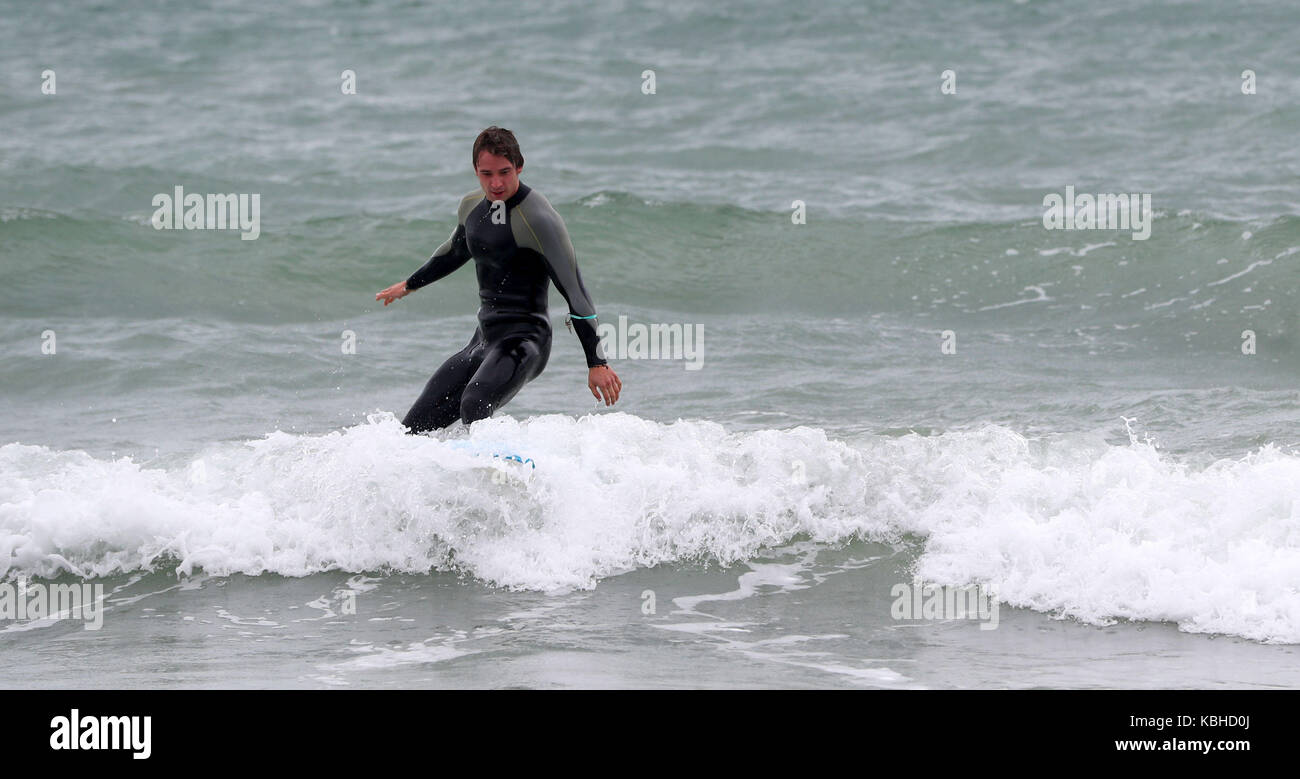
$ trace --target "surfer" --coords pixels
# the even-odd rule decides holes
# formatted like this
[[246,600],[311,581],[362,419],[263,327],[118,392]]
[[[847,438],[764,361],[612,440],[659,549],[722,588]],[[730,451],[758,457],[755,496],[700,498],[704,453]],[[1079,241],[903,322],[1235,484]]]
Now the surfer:
[[477,329],[467,345],[438,368],[402,422],[411,434],[445,427],[460,419],[466,424],[488,417],[507,402],[528,382],[541,373],[549,357],[552,333],[548,313],[548,282],[553,281],[570,308],[565,323],[576,333],[587,358],[589,391],[608,406],[617,402],[622,384],[603,356],[597,332],[595,307],[584,286],[564,223],[547,199],[517,178],[525,162],[514,134],[495,125],[479,133],[471,152],[481,188],[460,199],[458,223],[451,237],[411,276],[375,294],[386,305],[451,274],[472,258],[475,262],[480,298]]

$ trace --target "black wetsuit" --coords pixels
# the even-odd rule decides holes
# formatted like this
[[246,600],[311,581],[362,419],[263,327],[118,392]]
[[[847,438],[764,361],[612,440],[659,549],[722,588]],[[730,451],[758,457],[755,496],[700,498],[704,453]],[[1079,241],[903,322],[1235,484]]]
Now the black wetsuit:
[[446,427],[459,419],[467,424],[487,417],[511,399],[523,385],[541,373],[549,357],[552,333],[548,313],[548,288],[551,280],[569,305],[572,325],[584,349],[588,367],[605,364],[597,333],[594,306],[584,286],[564,223],[548,201],[521,181],[518,191],[505,201],[489,201],[480,190],[462,198],[458,212],[458,224],[451,238],[436,250],[428,262],[407,279],[407,290],[415,290],[445,277],[474,258],[480,295],[479,326],[466,347],[448,359],[434,374],[402,422],[411,433]]

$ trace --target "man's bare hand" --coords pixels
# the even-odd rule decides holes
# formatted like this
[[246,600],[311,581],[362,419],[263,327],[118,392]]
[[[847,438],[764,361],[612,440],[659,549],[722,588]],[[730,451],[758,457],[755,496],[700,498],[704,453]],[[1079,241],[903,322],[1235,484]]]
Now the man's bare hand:
[[383,290],[376,294],[376,300],[382,300],[385,306],[394,301],[406,296],[409,292],[406,285],[406,281],[404,280]]
[[590,368],[588,382],[589,388],[597,400],[604,400],[606,406],[610,406],[617,402],[621,389],[621,381],[613,370],[606,365]]

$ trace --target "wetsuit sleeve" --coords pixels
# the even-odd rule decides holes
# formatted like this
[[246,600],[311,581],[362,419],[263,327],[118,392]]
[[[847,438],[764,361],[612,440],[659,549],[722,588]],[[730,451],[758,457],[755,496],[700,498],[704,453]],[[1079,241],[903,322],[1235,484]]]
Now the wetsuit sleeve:
[[463,223],[458,223],[453,235],[436,250],[428,261],[407,279],[406,286],[410,292],[432,283],[448,275],[458,269],[470,259],[471,255],[466,238],[466,230]]
[[522,229],[516,237],[517,244],[537,251],[544,258],[550,278],[569,306],[571,324],[584,350],[588,367],[607,364],[600,345],[594,304],[584,285],[577,265],[575,252],[562,219],[549,203],[534,190],[516,209],[522,218]]

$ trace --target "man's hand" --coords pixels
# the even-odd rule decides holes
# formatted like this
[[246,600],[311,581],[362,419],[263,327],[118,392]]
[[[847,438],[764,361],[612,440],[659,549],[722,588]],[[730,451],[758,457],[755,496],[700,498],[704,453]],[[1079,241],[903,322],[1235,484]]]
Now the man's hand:
[[406,281],[404,280],[383,290],[376,294],[376,300],[383,300],[385,307],[390,303],[407,295],[409,291],[406,286]]
[[[605,365],[590,368],[588,382],[589,388],[598,401],[603,399],[607,406],[612,405],[617,402],[621,389],[621,381],[612,369]],[[600,397],[603,392],[604,398]]]

